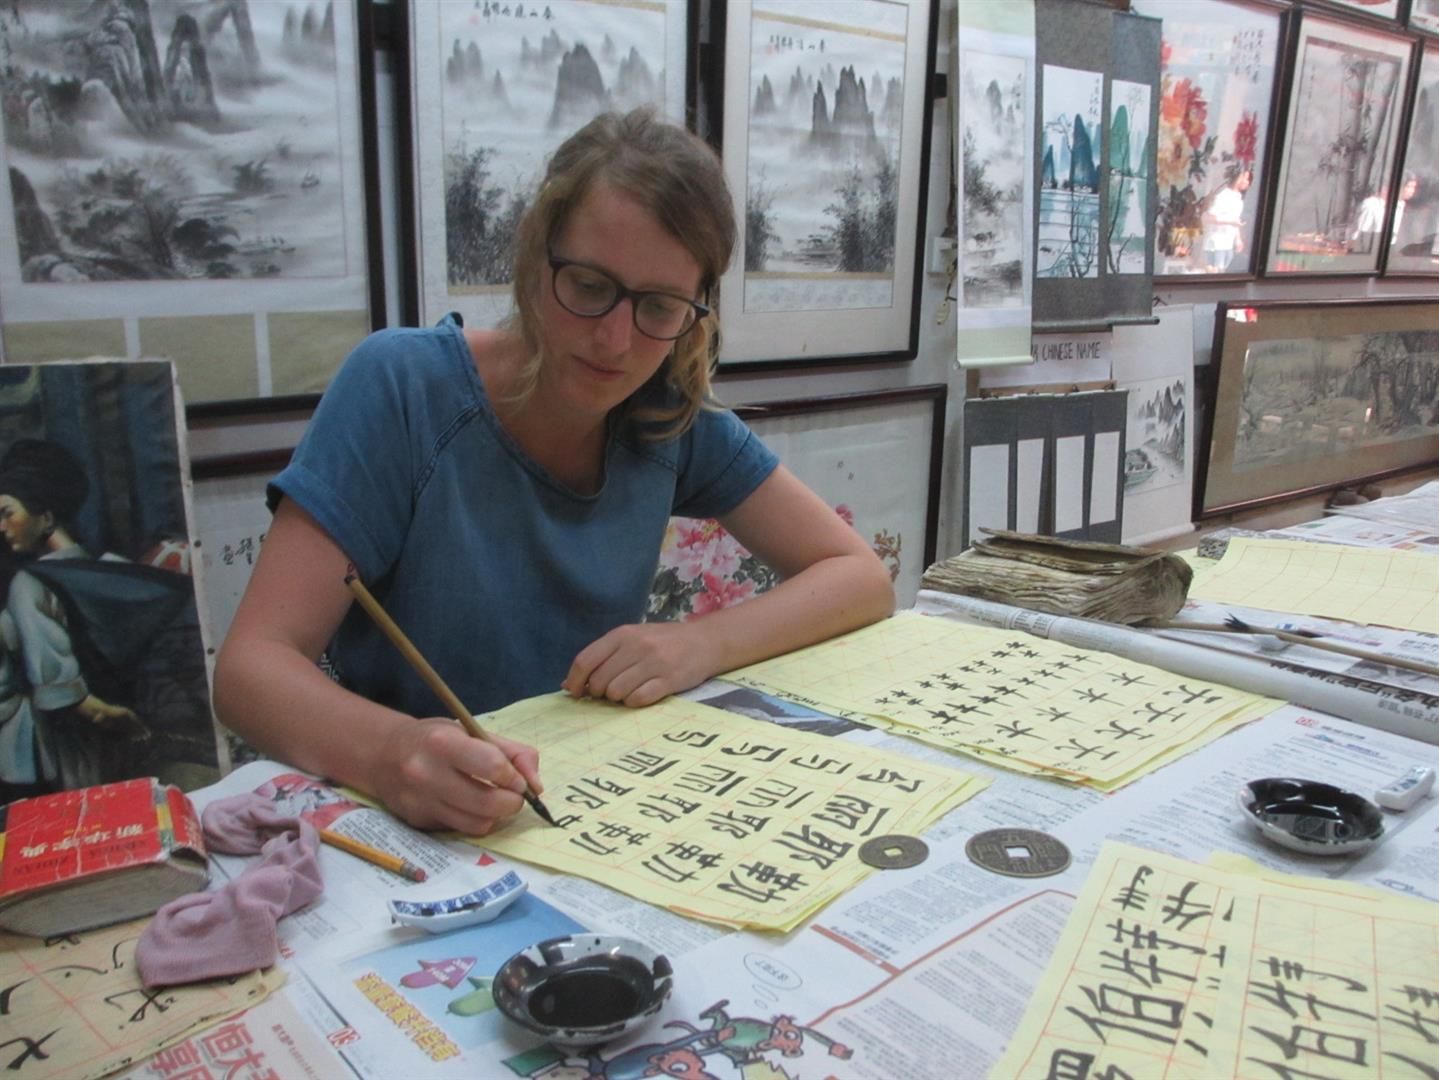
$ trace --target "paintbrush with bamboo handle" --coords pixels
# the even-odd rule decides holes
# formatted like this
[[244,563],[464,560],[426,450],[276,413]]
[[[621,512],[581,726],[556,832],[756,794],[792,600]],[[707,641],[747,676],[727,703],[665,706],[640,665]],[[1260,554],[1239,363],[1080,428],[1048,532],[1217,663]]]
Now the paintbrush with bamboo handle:
[[1312,631],[1302,632],[1251,625],[1231,615],[1224,624],[1202,623],[1171,620],[1150,625],[1166,629],[1247,634],[1254,636],[1268,635],[1288,643],[1302,645],[1378,664],[1382,664],[1433,676],[1439,676],[1439,667],[1419,661],[1389,656],[1368,650],[1329,641]]
[[[353,568],[345,576],[345,582],[360,604],[394,645],[470,736],[494,744],[494,741],[359,579]],[[558,824],[539,797],[527,784],[522,797],[538,815],[552,826]],[[474,778],[494,788],[494,783],[479,777]]]

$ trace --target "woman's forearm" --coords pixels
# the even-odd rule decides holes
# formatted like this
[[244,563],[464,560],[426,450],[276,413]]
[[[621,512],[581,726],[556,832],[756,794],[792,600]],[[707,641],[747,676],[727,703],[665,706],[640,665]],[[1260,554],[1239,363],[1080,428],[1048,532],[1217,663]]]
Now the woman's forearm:
[[263,753],[303,769],[375,793],[374,771],[386,739],[402,725],[415,723],[412,718],[359,696],[334,682],[309,658],[282,643],[263,641],[226,643],[216,667],[214,701],[217,718]]
[[838,555],[822,559],[767,592],[744,603],[712,613],[698,621],[712,643],[712,676],[843,634],[892,615],[896,601],[887,569],[878,559],[867,553]]

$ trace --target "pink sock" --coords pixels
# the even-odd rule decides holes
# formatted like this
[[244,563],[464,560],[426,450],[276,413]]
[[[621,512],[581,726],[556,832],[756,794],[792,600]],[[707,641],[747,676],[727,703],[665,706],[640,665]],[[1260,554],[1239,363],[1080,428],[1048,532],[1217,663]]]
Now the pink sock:
[[299,818],[281,815],[270,801],[257,794],[243,794],[211,803],[201,815],[206,842],[213,851],[229,854],[261,854],[259,862],[217,890],[186,895],[169,902],[155,914],[136,946],[137,968],[146,987],[173,985],[244,973],[273,964],[278,955],[277,920],[318,897],[323,889],[318,856],[319,836],[313,825]]

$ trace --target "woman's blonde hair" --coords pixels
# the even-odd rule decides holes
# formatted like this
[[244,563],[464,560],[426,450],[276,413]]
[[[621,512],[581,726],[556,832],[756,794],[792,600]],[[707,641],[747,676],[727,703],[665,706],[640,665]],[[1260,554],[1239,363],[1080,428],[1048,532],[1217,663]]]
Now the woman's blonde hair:
[[[641,108],[624,114],[602,113],[567,139],[551,156],[543,182],[517,228],[514,261],[514,312],[507,326],[522,337],[529,357],[508,400],[521,405],[533,392],[545,360],[539,326],[538,299],[549,275],[549,248],[583,199],[600,181],[649,210],[664,229],[683,245],[701,268],[701,298],[707,298],[728,265],[737,239],[733,207],[718,155],[698,136],[656,117],[650,108]],[[712,310],[681,338],[650,381],[670,390],[662,404],[639,409],[632,398],[621,406],[628,417],[643,422],[647,438],[664,439],[683,433],[711,398],[710,373],[712,350],[718,335],[718,318]]]

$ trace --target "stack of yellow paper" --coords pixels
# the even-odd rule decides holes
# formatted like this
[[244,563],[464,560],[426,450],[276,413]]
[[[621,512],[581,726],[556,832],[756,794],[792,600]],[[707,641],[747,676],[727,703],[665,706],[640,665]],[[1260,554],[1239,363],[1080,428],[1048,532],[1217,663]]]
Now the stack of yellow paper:
[[1078,649],[1019,632],[979,627],[907,613],[841,637],[730,673],[726,679],[803,702],[830,713],[891,727],[896,732],[1026,774],[1054,776],[1108,791],[1119,787],[1229,730],[1274,709],[1282,703],[1218,684],[1188,678],[1100,651]]
[[1193,1080],[1212,1077],[1367,1078],[1433,1076],[1439,1042],[1439,906],[1356,886],[1264,871],[1236,855],[1219,856],[1208,866],[1111,842],[1100,853],[1039,987],[994,1076],[1135,1077]]
[[473,841],[488,849],[602,883],[678,913],[733,926],[783,930],[792,928],[872,871],[857,855],[865,840],[888,834],[916,834],[989,783],[975,776],[673,698],[642,710],[555,695],[525,700],[483,718],[487,731],[527,741],[541,748],[545,782],[544,801],[563,827],[550,827],[533,814],[520,814],[496,834]]

